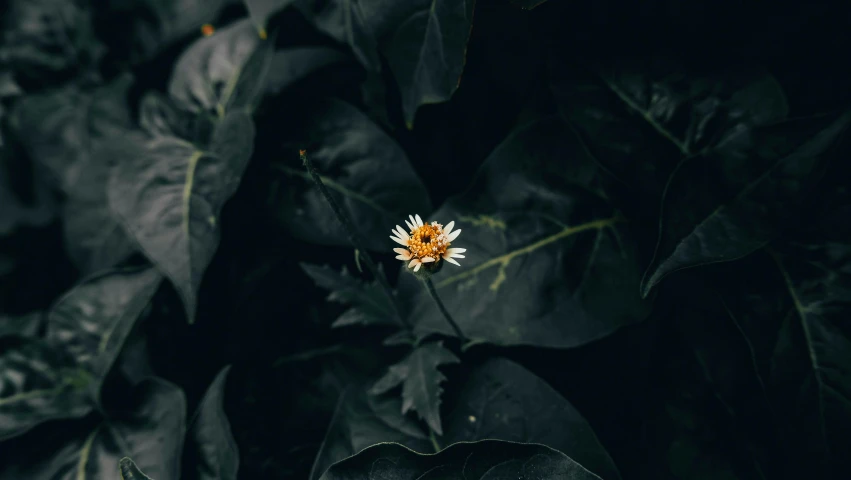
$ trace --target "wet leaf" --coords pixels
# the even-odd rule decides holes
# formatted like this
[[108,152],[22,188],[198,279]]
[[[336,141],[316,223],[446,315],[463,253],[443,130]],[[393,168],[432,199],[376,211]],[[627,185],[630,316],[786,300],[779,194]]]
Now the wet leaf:
[[[330,100],[312,109],[307,120],[307,129],[316,146],[307,152],[327,188],[353,221],[355,227],[366,240],[365,245],[368,249],[392,252],[392,243],[387,238],[391,229],[410,214],[428,211],[431,207],[427,191],[410,164],[403,149],[365,115],[352,106],[338,100]],[[299,163],[274,165],[276,169],[281,171],[291,179],[283,204],[278,207],[278,217],[293,234],[301,239],[325,245],[350,245],[345,231],[322,195]]]
[[110,206],[119,215],[126,230],[137,242],[145,254],[174,284],[181,296],[190,322],[194,322],[197,292],[204,273],[218,246],[220,231],[220,213],[223,206],[236,190],[252,153],[254,132],[254,126],[250,117],[243,113],[231,113],[214,126],[209,144],[196,144],[175,136],[164,135],[122,140],[133,144],[132,154],[112,169],[108,192]]
[[350,275],[345,268],[341,272],[337,272],[326,266],[321,267],[313,265],[301,264],[302,268],[320,288],[331,291],[326,300],[352,306],[332,323],[332,327],[339,327],[353,325],[398,325],[397,314],[391,301],[377,281],[368,282],[362,281]]
[[369,393],[373,395],[380,395],[402,384],[402,415],[413,409],[426,422],[433,431],[439,435],[443,434],[440,412],[441,396],[443,392],[441,385],[447,378],[438,370],[439,366],[455,363],[460,361],[452,352],[442,346],[442,342],[435,342],[421,345],[417,347],[406,357],[400,362],[389,367],[389,371],[373,385]]
[[543,445],[514,443],[496,440],[484,440],[479,442],[454,444],[436,454],[426,455],[414,452],[399,444],[388,443],[372,446],[352,457],[335,464],[322,476],[320,480],[356,480],[374,478],[393,480],[424,478],[429,475],[448,480],[453,479],[479,480],[505,478],[531,478],[544,479],[591,480],[600,478],[564,454]]
[[[532,345],[557,348],[575,347],[603,337],[623,326],[642,320],[648,312],[649,304],[641,300],[638,291],[639,271],[629,233],[616,212],[599,193],[595,167],[577,140],[556,117],[548,117],[519,128],[492,152],[465,193],[451,198],[439,209],[423,220],[445,223],[452,221],[463,232],[451,245],[468,249],[460,266],[446,265],[433,279],[439,295],[467,338],[502,345]],[[418,336],[423,337],[433,332],[451,334],[451,330],[421,285],[411,275],[401,275],[399,284],[400,298],[413,298],[411,318]],[[565,162],[551,162],[552,158],[562,158]]]

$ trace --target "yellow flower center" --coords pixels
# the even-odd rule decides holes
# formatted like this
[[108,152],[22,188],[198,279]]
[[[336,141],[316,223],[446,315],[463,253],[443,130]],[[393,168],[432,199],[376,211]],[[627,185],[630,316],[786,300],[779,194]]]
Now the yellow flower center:
[[421,258],[428,256],[434,258],[437,262],[445,252],[450,243],[444,234],[442,225],[435,222],[431,224],[426,224],[413,230],[408,244],[408,248],[414,257]]

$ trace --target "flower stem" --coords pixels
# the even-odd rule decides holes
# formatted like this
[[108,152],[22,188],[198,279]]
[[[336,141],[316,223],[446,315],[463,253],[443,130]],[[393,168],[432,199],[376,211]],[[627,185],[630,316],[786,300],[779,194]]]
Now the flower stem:
[[437,305],[446,320],[450,325],[458,338],[462,340],[466,338],[458,325],[454,320],[439,297],[435,288],[430,278],[423,280],[430,295]]
[[354,227],[351,220],[331,195],[309,158],[305,150],[300,150],[299,155],[308,173],[342,225],[351,243],[357,250],[361,261],[377,280],[394,306],[399,323],[408,331],[412,331],[412,327],[401,313],[396,296],[382,271],[378,268],[365,248],[365,242],[359,233]]

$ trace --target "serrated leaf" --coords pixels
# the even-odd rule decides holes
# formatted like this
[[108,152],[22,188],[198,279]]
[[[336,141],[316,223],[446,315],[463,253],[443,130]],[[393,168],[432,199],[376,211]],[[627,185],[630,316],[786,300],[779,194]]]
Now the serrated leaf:
[[373,395],[380,395],[402,384],[402,415],[414,409],[437,435],[443,434],[440,412],[441,396],[443,392],[441,385],[447,378],[437,369],[442,365],[452,364],[460,361],[452,352],[442,346],[442,342],[435,342],[421,345],[416,348],[402,361],[389,367],[388,373],[376,382],[369,393]]
[[100,405],[102,383],[118,357],[127,338],[143,311],[148,305],[162,282],[162,275],[153,267],[144,267],[108,271],[85,280],[58,300],[48,313],[47,341],[58,346],[72,357],[77,366],[86,370],[92,378],[89,388],[91,398]]
[[[758,128],[735,135],[706,155],[685,160],[672,175],[663,198],[659,238],[654,256],[642,281],[642,292],[644,296],[667,275],[684,268],[737,259],[760,248],[776,236],[796,209],[807,189],[817,181],[827,161],[826,154],[851,120],[851,112],[834,119],[798,120],[767,127]],[[819,129],[810,137],[814,127]]]
[[200,480],[236,480],[239,467],[239,451],[236,443],[232,435],[230,425],[224,411],[224,400],[226,381],[231,366],[227,366],[219,372],[208,389],[201,401],[190,425],[189,444],[193,452],[195,479]]
[[256,28],[249,19],[243,19],[218,31],[212,36],[199,39],[182,54],[175,65],[168,87],[169,95],[180,103],[185,108],[193,112],[214,112],[221,117],[238,110],[252,112],[265,88],[267,75],[274,51],[274,42],[270,40],[265,41],[261,39]]
[[414,452],[399,444],[384,443],[369,447],[357,454],[330,467],[320,480],[364,480],[378,478],[389,480],[424,478],[428,475],[447,480],[454,479],[475,480],[520,478],[532,478],[546,480],[592,480],[600,478],[564,454],[543,445],[514,443],[496,440],[484,440],[479,442],[454,444],[436,454],[426,455]]
[[[326,186],[340,205],[349,215],[355,226],[366,241],[365,246],[372,250],[393,252],[386,241],[390,229],[412,213],[429,211],[431,207],[426,189],[409,162],[404,150],[365,115],[349,104],[338,100],[328,100],[313,108],[306,119],[309,139],[317,146],[307,152]],[[344,229],[326,201],[302,166],[298,163],[289,165],[278,164],[274,166],[292,179],[281,205],[276,207],[278,218],[297,238],[325,245],[350,245]]]
[[154,480],[142,473],[130,457],[124,457],[119,460],[119,469],[121,480]]
[[22,434],[39,424],[51,420],[83,417],[92,410],[93,405],[88,396],[87,387],[91,380],[87,373],[76,366],[72,358],[45,342],[37,339],[29,339],[0,353],[0,441]]
[[204,273],[218,246],[220,234],[219,216],[226,201],[235,193],[253,151],[254,124],[246,113],[231,113],[214,126],[209,144],[196,144],[174,136],[156,136],[123,140],[131,143],[134,148],[124,160],[113,167],[108,188],[110,206],[119,215],[126,230],[137,242],[145,254],[174,284],[181,296],[190,323],[194,321],[197,292]]
[[35,436],[23,437],[21,442],[4,451],[14,455],[15,461],[0,467],[0,480],[66,478],[67,472],[74,472],[76,480],[97,480],[119,478],[119,459],[130,456],[139,468],[157,480],[180,480],[180,461],[186,427],[186,400],[181,389],[163,379],[149,378],[134,389],[120,412],[94,422],[81,421],[74,425],[69,425],[58,434],[49,437]]
[[418,108],[422,105],[447,101],[459,86],[466,57],[467,42],[471,31],[475,0],[432,0],[416,2],[418,9],[408,12],[405,18],[401,20],[391,38],[382,43],[382,50],[401,90],[404,119],[409,129],[413,128],[414,119]]
[[[467,338],[500,345],[531,345],[556,348],[572,348],[609,335],[621,327],[642,320],[649,312],[649,302],[642,301],[638,291],[639,273],[635,249],[629,234],[618,214],[599,193],[596,168],[575,136],[553,115],[518,128],[491,153],[464,194],[451,198],[424,221],[455,222],[455,228],[464,232],[451,245],[468,249],[459,266],[447,265],[432,278],[439,295]],[[412,298],[411,320],[420,339],[434,332],[453,334],[421,283],[405,273],[399,279],[400,298]],[[570,161],[552,162],[560,158]]]
[[[488,439],[545,444],[562,452],[579,462],[588,469],[606,479],[620,479],[617,468],[585,419],[569,402],[545,382],[518,364],[502,358],[494,358],[476,366],[457,381],[458,394],[452,396],[452,402],[445,406],[444,426],[445,432],[440,441],[443,445]],[[378,397],[367,395],[364,389],[355,386],[348,389],[341,399],[313,467],[310,479],[315,480],[332,464],[351,456],[369,446],[381,442],[395,442],[421,453],[431,452],[434,448],[412,418],[400,414],[400,399],[386,396]]]
[[398,325],[397,314],[391,300],[387,296],[385,292],[376,281],[366,283],[352,276],[344,268],[341,272],[337,272],[327,266],[322,267],[306,264],[301,264],[302,268],[320,288],[331,291],[327,300],[347,305],[354,305],[333,322],[332,327],[338,327],[358,324],[363,325]]

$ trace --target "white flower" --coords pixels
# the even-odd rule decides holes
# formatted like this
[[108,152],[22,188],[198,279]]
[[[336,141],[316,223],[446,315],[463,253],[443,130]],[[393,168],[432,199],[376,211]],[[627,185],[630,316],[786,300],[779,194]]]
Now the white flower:
[[466,258],[461,254],[467,250],[463,248],[448,248],[451,244],[460,234],[461,230],[453,230],[454,221],[449,222],[445,227],[435,221],[428,223],[424,223],[418,214],[410,217],[405,222],[408,227],[408,232],[398,225],[392,231],[391,239],[406,248],[393,248],[397,254],[396,258],[403,261],[408,262],[408,268],[412,268],[415,273],[425,264],[434,263],[436,266],[440,259],[461,266],[454,258]]

